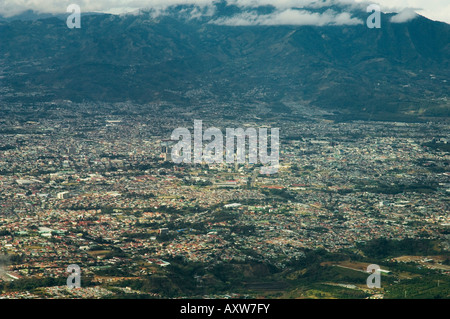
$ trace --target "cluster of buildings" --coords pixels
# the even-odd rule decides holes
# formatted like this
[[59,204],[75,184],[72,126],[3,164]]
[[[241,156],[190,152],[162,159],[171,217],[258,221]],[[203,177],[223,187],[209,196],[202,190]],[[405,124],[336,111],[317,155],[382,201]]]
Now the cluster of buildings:
[[[189,124],[168,120],[136,117],[118,118],[97,115],[90,118],[17,122],[0,122],[0,254],[12,257],[4,271],[24,278],[67,277],[66,266],[77,263],[85,274],[105,278],[105,269],[119,269],[120,273],[111,277],[136,278],[150,274],[170,264],[170,259],[181,256],[187,260],[212,264],[232,261],[259,260],[269,261],[282,268],[289,260],[303,258],[305,249],[323,248],[330,251],[353,248],[374,238],[425,238],[441,240],[448,247],[449,204],[450,184],[450,153],[425,146],[433,137],[449,136],[450,128],[446,124],[365,122],[333,123],[321,121],[271,123],[272,127],[281,127],[280,169],[277,174],[261,175],[257,166],[249,164],[232,165],[228,164],[173,164],[167,156],[166,141],[172,128]],[[84,295],[102,297],[109,295],[100,287],[94,287]],[[56,297],[66,293],[63,288],[53,287],[47,293]],[[211,119],[211,126],[224,127],[233,123],[216,123]],[[0,276],[0,280],[7,281],[12,277]],[[246,124],[256,128],[257,122]]]

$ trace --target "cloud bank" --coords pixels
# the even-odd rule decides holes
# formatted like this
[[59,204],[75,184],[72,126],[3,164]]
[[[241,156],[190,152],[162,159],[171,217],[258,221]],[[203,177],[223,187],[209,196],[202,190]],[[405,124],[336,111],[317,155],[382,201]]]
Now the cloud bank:
[[416,12],[412,9],[404,9],[399,13],[391,18],[391,22],[396,23],[404,23],[409,21],[412,20],[418,16]]
[[274,25],[313,25],[317,26],[332,25],[350,25],[363,24],[362,20],[356,18],[352,18],[349,13],[337,13],[331,9],[323,13],[309,12],[309,11],[293,9],[280,10],[270,14],[259,15],[253,12],[247,12],[236,15],[232,17],[222,18],[212,21],[211,23],[222,25],[235,26]]
[[[271,16],[258,18],[252,15],[236,17],[234,21],[221,21],[230,24],[234,23],[251,24],[271,24],[277,21],[284,23],[295,17],[299,17],[310,23],[317,23],[322,26],[327,20],[329,24],[354,24],[358,22],[347,15],[329,13],[315,14],[306,11],[307,8],[316,8],[330,6],[334,4],[343,4],[360,8],[372,3],[380,4],[383,11],[388,12],[400,12],[398,16],[394,21],[409,21],[412,16],[411,10],[403,13],[403,9],[416,8],[416,12],[432,19],[450,23],[450,0],[345,0],[226,0],[229,5],[234,5],[244,8],[254,8],[260,6],[276,6],[276,14]],[[78,4],[84,12],[92,12],[121,13],[130,12],[145,8],[150,8],[157,12],[162,12],[167,8],[174,5],[190,5],[200,8],[197,14],[211,13],[215,5],[220,0],[0,0],[0,15],[10,17],[28,10],[32,10],[39,13],[66,13],[66,9],[69,4]],[[304,12],[297,9],[305,9]],[[296,8],[298,12],[294,12]]]

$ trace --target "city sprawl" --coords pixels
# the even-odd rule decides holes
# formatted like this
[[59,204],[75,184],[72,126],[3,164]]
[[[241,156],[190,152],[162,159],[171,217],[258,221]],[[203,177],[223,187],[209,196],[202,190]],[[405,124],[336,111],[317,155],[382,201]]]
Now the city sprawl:
[[[388,297],[396,283],[426,277],[424,271],[439,276],[441,290],[449,288],[449,235],[450,155],[448,140],[450,128],[446,122],[414,123],[354,121],[350,122],[334,122],[318,116],[300,121],[292,121],[283,117],[261,118],[243,116],[241,121],[218,120],[214,112],[183,113],[182,109],[166,109],[160,105],[142,107],[125,103],[121,105],[123,113],[103,112],[83,106],[61,103],[37,118],[18,112],[7,119],[0,119],[0,250],[5,257],[0,266],[1,298],[35,298],[50,297],[101,298],[129,294],[149,297],[218,296],[234,297],[286,296],[307,297],[314,295],[313,289],[295,291],[295,282],[310,272],[310,264],[301,265],[314,252],[322,252],[320,267],[360,273],[371,262],[363,247],[381,238],[388,241],[415,240],[431,243],[429,253],[385,259],[384,268],[390,269],[385,288],[370,292],[361,278],[335,277],[320,280],[322,285],[346,291],[355,291],[357,297]],[[174,164],[165,146],[172,130],[180,126],[192,129],[193,119],[202,119],[206,127],[280,127],[280,165],[277,174],[260,174],[259,164]],[[68,264],[80,265],[82,288],[70,290],[65,287]],[[242,271],[245,279],[241,288],[225,275],[231,265],[236,265],[232,271]],[[192,283],[192,288],[185,289],[172,278],[183,278]],[[400,268],[401,261],[408,261],[406,269]],[[157,112],[160,116],[155,117],[146,113]],[[343,251],[351,257],[343,258]]]

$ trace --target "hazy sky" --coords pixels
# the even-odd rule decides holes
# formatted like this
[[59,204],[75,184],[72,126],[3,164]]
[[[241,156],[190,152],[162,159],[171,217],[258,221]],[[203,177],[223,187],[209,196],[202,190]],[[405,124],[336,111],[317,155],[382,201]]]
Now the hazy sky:
[[[196,4],[202,7],[206,7],[216,0],[0,0],[0,14],[7,16],[12,16],[27,10],[32,10],[43,13],[61,13],[65,12],[68,5],[73,3],[79,5],[83,11],[93,11],[117,13],[122,12],[133,11],[139,8],[146,8],[150,7],[159,8],[163,8],[173,4]],[[381,5],[383,11],[400,11],[406,8],[414,9],[416,12],[431,19],[450,23],[450,0],[375,0],[371,1],[363,0],[325,0],[326,3],[340,2],[349,3],[377,3]],[[271,4],[280,9],[275,21],[284,21],[283,18],[287,17],[292,18],[292,12],[286,11],[293,7],[301,7],[302,5],[314,3],[321,3],[324,1],[304,0],[229,0],[227,2],[243,6],[251,6]],[[352,20],[348,17],[342,16],[335,18],[337,22],[345,20],[352,24]],[[405,17],[411,16],[411,10],[406,10],[400,18],[399,23]],[[327,17],[319,17],[325,21]],[[304,14],[298,16],[305,18]]]

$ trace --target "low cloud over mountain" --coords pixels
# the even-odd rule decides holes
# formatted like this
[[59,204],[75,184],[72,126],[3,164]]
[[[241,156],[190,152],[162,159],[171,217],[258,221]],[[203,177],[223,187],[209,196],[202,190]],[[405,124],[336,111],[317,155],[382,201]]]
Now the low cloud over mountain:
[[367,13],[364,6],[358,9],[354,4],[345,5],[311,6],[306,9],[291,9],[291,1],[280,2],[278,6],[243,6],[253,2],[236,0],[234,6],[224,2],[215,3],[212,9],[206,0],[203,7],[188,5],[167,8],[163,11],[145,10],[124,15],[82,15],[81,29],[69,29],[66,24],[67,13],[59,17],[21,21],[0,21],[0,53],[1,99],[7,103],[67,99],[77,101],[135,101],[142,103],[161,101],[184,104],[188,107],[207,102],[251,103],[267,105],[275,110],[289,111],[288,102],[342,111],[361,112],[383,112],[422,115],[449,115],[450,25],[433,21],[407,11],[381,15],[381,29],[369,29],[366,25]]
[[[7,17],[11,17],[22,13],[29,10],[39,13],[53,13],[58,14],[66,12],[67,6],[73,3],[79,5],[84,12],[122,13],[135,11],[139,9],[151,9],[157,12],[162,12],[169,7],[179,5],[190,5],[199,8],[196,13],[210,14],[218,3],[224,3],[242,8],[254,8],[264,6],[272,6],[276,8],[281,12],[285,12],[281,18],[281,23],[286,23],[289,12],[287,9],[293,9],[318,8],[336,5],[344,5],[354,7],[362,7],[372,3],[377,3],[381,5],[384,12],[394,11],[398,12],[406,8],[413,9],[426,17],[450,23],[450,3],[446,0],[379,0],[375,1],[359,0],[279,0],[275,1],[269,0],[98,0],[94,1],[86,0],[35,0],[31,1],[15,0],[4,0],[0,8],[0,15]],[[325,20],[331,19],[329,17],[317,18],[315,14],[307,20],[311,23],[316,20],[319,25]],[[347,21],[347,17],[340,17],[336,23],[343,23],[342,19]],[[278,19],[269,19],[274,24]],[[334,21],[332,17],[330,22]]]

